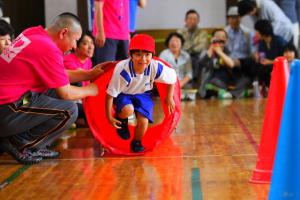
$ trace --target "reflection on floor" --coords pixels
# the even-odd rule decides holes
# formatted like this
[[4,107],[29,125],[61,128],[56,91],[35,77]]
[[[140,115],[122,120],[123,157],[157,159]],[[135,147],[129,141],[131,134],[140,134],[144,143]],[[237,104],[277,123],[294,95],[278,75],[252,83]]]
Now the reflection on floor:
[[[59,159],[46,160],[39,164],[31,166],[20,174],[8,185],[0,191],[0,199],[138,199],[153,199],[157,200],[164,199],[179,199],[238,200],[266,200],[269,186],[250,184],[248,181],[255,166],[257,149],[259,141],[264,112],[265,100],[256,100],[251,99],[238,101],[200,100],[182,103],[182,117],[176,130],[171,137],[160,144],[153,151],[141,156],[126,157],[108,154],[93,137],[89,129],[78,129],[67,131],[55,145],[55,149],[59,150],[62,154]],[[18,170],[22,165],[17,164],[8,155],[2,154],[0,158],[0,182],[4,181]],[[158,123],[162,117],[157,107],[154,116]]]

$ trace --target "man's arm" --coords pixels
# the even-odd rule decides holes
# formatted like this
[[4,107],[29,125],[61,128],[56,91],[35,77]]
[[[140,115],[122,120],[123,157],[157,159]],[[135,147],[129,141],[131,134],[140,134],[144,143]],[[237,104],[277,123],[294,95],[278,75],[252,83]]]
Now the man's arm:
[[104,72],[102,68],[105,65],[112,62],[108,61],[108,62],[104,62],[97,65],[93,68],[89,70],[78,69],[76,70],[66,70],[69,78],[70,83],[74,83],[84,81],[86,81],[91,80],[89,81],[95,80],[98,76]]
[[88,96],[96,96],[98,93],[98,88],[96,84],[92,83],[84,87],[81,87],[73,86],[69,84],[55,89],[56,92],[59,98],[66,100],[78,100],[84,98]]
[[103,47],[105,42],[105,35],[103,21],[103,8],[104,2],[100,1],[95,1],[95,19],[97,28],[97,32],[95,40],[96,46],[101,47]]

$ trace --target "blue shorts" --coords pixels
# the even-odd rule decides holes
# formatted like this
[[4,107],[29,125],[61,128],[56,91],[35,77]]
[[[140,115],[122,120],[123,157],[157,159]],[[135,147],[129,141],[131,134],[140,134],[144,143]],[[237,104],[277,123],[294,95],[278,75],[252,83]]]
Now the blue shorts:
[[131,95],[133,94],[124,94],[122,93],[117,96],[114,100],[114,104],[116,105],[116,111],[117,113],[121,112],[122,108],[127,105],[129,104],[133,105],[135,113],[136,112],[138,112],[148,119],[150,123],[153,123],[153,118],[152,113],[153,115],[153,110],[154,104],[152,100],[152,93],[150,92],[144,92],[146,93]]

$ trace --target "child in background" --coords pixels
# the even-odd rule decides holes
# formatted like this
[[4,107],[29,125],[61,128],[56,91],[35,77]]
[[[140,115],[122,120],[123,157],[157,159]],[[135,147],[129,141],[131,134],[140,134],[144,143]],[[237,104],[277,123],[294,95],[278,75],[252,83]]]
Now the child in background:
[[286,45],[283,49],[283,55],[287,60],[289,64],[290,67],[290,65],[298,56],[297,50],[295,46],[293,44],[290,44]]
[[[159,82],[168,84],[167,91],[167,96],[165,100],[169,113],[174,113],[175,105],[173,98],[174,88],[177,77],[174,69],[168,67],[158,60],[152,57],[155,52],[155,44],[154,40],[151,36],[144,34],[137,34],[130,40],[129,48],[130,58],[119,62],[115,68],[110,82],[107,89],[106,104],[106,114],[109,121],[117,130],[118,135],[125,140],[130,138],[130,133],[128,127],[128,117],[135,112],[137,123],[135,130],[134,137],[131,143],[131,150],[134,152],[143,152],[144,148],[141,141],[144,134],[148,127],[148,122],[153,123],[152,114],[154,104],[151,97],[152,96],[153,82]],[[114,103],[116,110],[116,115],[112,117],[112,109]]]

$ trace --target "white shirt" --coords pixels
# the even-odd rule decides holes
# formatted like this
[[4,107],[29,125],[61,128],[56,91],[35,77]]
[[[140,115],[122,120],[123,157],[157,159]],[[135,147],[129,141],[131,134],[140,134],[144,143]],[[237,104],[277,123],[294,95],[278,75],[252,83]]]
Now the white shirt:
[[107,89],[107,93],[113,97],[117,97],[120,93],[129,94],[141,94],[145,92],[153,89],[153,83],[158,82],[168,84],[173,84],[176,82],[177,78],[175,70],[167,66],[157,59],[153,58],[148,66],[142,74],[136,74],[133,67],[133,62],[129,59],[121,61],[116,65],[111,79]]

